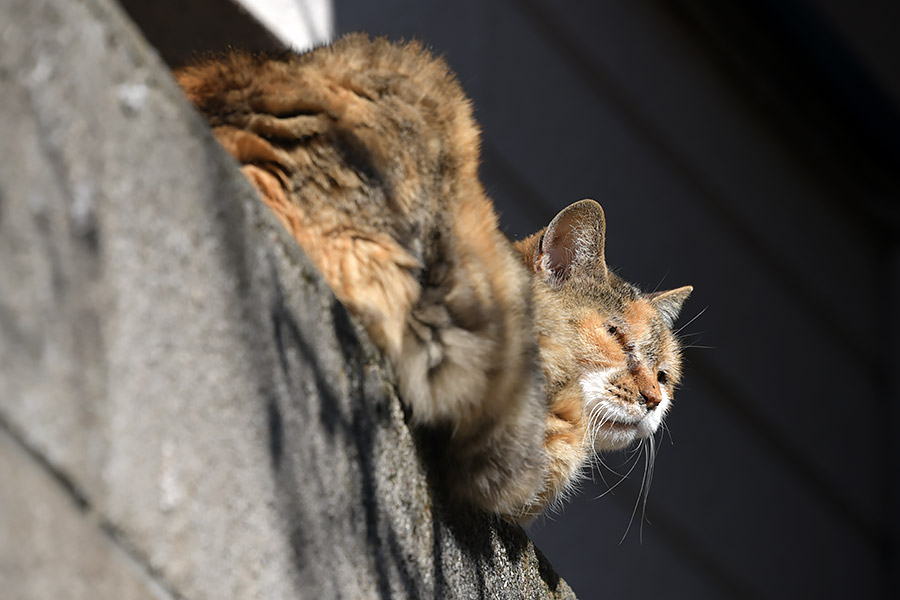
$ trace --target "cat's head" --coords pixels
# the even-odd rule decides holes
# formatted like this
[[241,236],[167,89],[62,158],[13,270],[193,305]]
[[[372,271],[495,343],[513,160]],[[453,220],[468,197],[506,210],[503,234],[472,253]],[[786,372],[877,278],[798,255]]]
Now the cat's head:
[[533,273],[548,283],[571,326],[574,369],[582,395],[588,442],[598,451],[621,449],[656,432],[671,405],[674,391],[681,377],[681,356],[673,325],[692,288],[688,286],[668,291],[645,294],[610,271],[605,260],[605,218],[601,206],[592,200],[582,200],[561,211],[539,237],[531,253]]

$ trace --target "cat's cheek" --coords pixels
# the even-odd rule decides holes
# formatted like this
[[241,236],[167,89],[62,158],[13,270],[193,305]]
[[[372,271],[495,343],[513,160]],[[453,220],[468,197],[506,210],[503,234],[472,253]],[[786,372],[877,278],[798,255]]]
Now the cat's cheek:
[[606,368],[592,371],[584,374],[580,377],[579,382],[585,402],[588,407],[595,403],[602,402],[604,398],[608,397],[609,393],[608,389],[610,382],[621,370],[616,368]]

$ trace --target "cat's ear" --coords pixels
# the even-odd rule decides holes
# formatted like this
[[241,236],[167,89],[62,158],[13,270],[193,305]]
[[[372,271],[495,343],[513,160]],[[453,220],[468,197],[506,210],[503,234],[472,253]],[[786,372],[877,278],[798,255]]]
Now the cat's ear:
[[606,279],[607,273],[604,253],[605,241],[605,219],[603,210],[597,202],[587,199],[575,203],[562,210],[551,222],[542,236],[534,258],[534,268],[536,272],[544,273],[552,284],[560,285],[575,273],[591,274],[596,277]]
[[647,297],[649,301],[660,313],[667,326],[671,328],[676,320],[681,310],[683,304],[693,291],[693,286],[685,286],[671,290],[653,293]]

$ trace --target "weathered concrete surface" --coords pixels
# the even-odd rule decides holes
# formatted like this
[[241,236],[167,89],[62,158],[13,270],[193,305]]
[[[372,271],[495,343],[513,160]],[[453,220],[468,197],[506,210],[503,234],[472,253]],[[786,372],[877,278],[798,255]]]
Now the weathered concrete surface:
[[0,515],[0,597],[9,599],[32,598],[57,598],[69,600],[166,600],[172,597],[163,590],[85,514],[82,506],[46,471],[35,467],[34,460],[4,432],[0,431]]
[[[90,589],[95,574],[122,568],[144,572],[158,590],[185,598],[538,598],[571,596],[520,529],[447,503],[429,457],[435,453],[427,436],[410,430],[387,367],[290,240],[264,210],[182,98],[155,55],[108,0],[8,0],[0,5],[0,334],[0,426],[23,452],[2,447],[13,475],[2,473],[3,557],[25,543],[28,557],[50,547],[79,549],[55,554],[52,570],[25,559],[0,572],[0,590],[16,589],[18,598],[59,598],[58,587],[29,583],[58,571]],[[105,574],[112,597],[145,597],[128,574]],[[75,507],[49,497],[66,494]]]

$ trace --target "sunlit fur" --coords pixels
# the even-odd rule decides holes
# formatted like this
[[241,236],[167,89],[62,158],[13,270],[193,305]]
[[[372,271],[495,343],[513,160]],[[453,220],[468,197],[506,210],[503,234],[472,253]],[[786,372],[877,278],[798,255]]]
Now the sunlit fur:
[[[497,216],[478,178],[479,134],[468,99],[444,63],[414,43],[405,45],[354,35],[303,55],[257,56],[234,52],[177,70],[176,77],[191,102],[208,121],[218,142],[234,157],[263,200],[300,245],[345,306],[353,312],[394,365],[401,396],[411,409],[414,424],[444,435],[442,478],[456,497],[514,520],[525,521],[564,497],[597,451],[623,448],[654,434],[670,404],[679,376],[678,347],[670,328],[690,288],[646,296],[608,271],[604,256],[605,220],[600,205],[586,199],[560,212],[543,231],[513,246],[499,230]],[[669,376],[664,386],[656,382],[661,368]]]
[[538,504],[528,512],[532,516],[565,495],[596,452],[621,450],[646,440],[650,444],[670,407],[681,373],[680,348],[671,328],[681,306],[692,290],[688,287],[646,295],[611,272],[605,261],[605,217],[599,204],[586,199],[563,210],[547,228],[515,245],[532,271],[539,327],[545,328],[541,349],[550,406],[547,442],[563,438],[566,451],[550,451],[552,477]]

